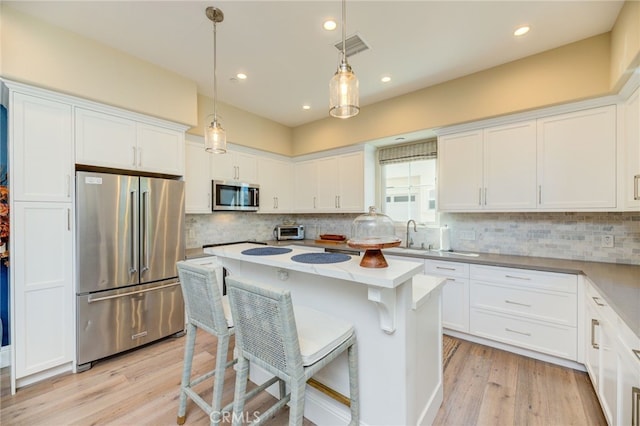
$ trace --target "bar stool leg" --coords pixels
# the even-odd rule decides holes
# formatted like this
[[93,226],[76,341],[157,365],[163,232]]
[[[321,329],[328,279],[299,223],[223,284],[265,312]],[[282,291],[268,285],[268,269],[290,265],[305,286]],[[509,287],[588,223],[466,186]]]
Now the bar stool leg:
[[186,409],[187,395],[184,389],[190,386],[190,382],[196,335],[197,328],[192,324],[188,323],[186,328],[187,328],[183,366],[183,370],[181,384],[179,406],[178,414],[176,422],[179,425],[183,425],[186,420]]
[[227,360],[227,355],[230,339],[228,335],[224,337],[219,337],[218,340],[215,371],[213,393],[210,418],[211,420],[211,426],[218,425],[222,416],[221,410],[222,406],[222,399],[224,382],[224,378]]
[[357,356],[358,358],[357,342],[355,341],[348,349],[348,366],[349,374],[350,396],[350,403],[351,419],[349,424],[352,426],[357,426],[359,423],[359,392],[358,375]]
[[291,388],[291,399],[289,404],[290,408],[289,417],[289,426],[297,426],[302,425],[303,416],[304,412],[305,394],[306,382],[303,376],[297,378],[293,377],[290,384]]
[[232,426],[241,426],[243,422],[243,415],[248,377],[249,367],[249,362],[243,357],[239,355],[236,367],[236,381],[234,393],[234,398],[232,418]]

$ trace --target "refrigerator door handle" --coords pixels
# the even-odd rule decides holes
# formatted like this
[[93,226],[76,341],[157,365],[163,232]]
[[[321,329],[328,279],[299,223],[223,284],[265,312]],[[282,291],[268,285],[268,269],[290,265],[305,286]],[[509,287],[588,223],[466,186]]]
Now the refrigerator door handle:
[[137,206],[137,191],[133,190],[134,191],[130,191],[131,211],[131,222],[130,226],[131,230],[131,240],[130,255],[131,253],[130,263],[129,274],[133,274],[137,272],[137,248],[138,244],[137,239],[138,230],[136,217],[138,217]]
[[143,273],[149,269],[149,251],[148,242],[149,234],[148,229],[149,223],[148,219],[149,209],[149,192],[145,190],[142,194],[142,212],[141,216],[142,220],[142,242],[141,246],[142,254],[142,258],[144,262],[141,266],[141,273]]
[[142,290],[133,291],[125,293],[112,295],[108,296],[98,297],[94,298],[90,295],[88,299],[88,303],[93,303],[101,301],[114,299],[117,298],[128,297],[134,295],[145,293],[171,287],[174,287],[180,285],[180,282],[176,282],[164,285],[146,289]]

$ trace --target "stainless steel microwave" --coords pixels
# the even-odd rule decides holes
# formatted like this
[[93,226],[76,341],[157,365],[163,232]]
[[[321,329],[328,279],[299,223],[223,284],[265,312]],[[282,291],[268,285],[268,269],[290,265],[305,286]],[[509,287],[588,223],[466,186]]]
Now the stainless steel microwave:
[[259,208],[259,185],[239,182],[235,181],[224,181],[214,180],[212,183],[212,211],[257,211]]

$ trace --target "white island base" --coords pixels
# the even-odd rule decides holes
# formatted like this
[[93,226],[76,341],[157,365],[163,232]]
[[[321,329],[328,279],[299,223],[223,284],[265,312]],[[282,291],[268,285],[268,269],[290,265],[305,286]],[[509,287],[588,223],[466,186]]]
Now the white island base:
[[[441,279],[422,275],[422,265],[406,261],[390,259],[388,268],[363,268],[359,266],[360,257],[354,256],[349,261],[331,264],[306,264],[292,261],[290,257],[310,251],[293,245],[290,253],[266,256],[242,255],[243,250],[262,246],[251,244],[239,244],[205,249],[205,252],[216,255],[229,274],[244,277],[271,287],[290,289],[294,305],[309,306],[354,324],[358,343],[360,406],[360,425],[431,425],[443,400],[442,375]],[[350,416],[348,407],[313,387],[307,386],[304,416],[317,425],[348,425]],[[342,355],[312,378],[347,397],[349,393],[346,353]],[[269,378],[265,371],[251,366],[251,380],[259,384]]]

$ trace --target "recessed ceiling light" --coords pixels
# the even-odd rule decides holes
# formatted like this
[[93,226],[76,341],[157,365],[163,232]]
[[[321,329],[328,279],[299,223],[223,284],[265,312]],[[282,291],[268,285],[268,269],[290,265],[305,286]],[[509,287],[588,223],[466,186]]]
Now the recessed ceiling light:
[[242,80],[247,79],[247,75],[243,73],[239,73],[236,75],[238,79]]
[[328,31],[332,31],[336,29],[337,27],[337,22],[331,19],[326,21],[323,24],[323,28]]
[[386,83],[390,81],[391,81],[391,77],[389,76],[384,76],[381,78],[381,82]]
[[302,108],[304,110],[310,110],[311,108],[311,106],[309,105],[303,105]]
[[522,26],[521,26],[516,29],[513,34],[517,37],[522,36],[526,34],[530,31],[530,27],[526,25]]

